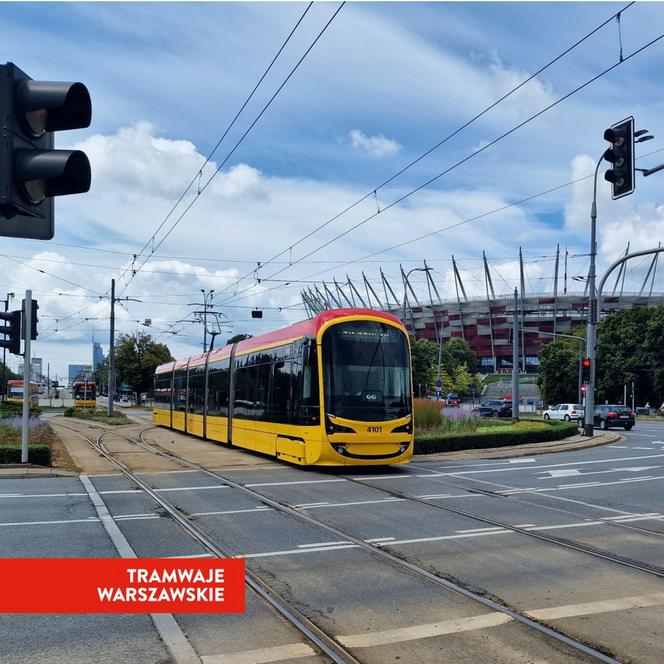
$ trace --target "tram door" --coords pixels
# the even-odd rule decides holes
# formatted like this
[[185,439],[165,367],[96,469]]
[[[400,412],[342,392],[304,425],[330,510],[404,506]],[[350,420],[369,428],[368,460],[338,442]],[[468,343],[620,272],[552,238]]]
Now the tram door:
[[205,394],[205,364],[189,367],[188,374],[186,420],[186,430],[187,432],[200,437],[204,436],[203,418]]

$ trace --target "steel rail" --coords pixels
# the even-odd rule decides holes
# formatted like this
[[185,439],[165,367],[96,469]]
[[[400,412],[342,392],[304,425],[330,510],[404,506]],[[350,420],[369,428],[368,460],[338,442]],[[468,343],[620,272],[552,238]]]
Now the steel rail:
[[167,458],[186,468],[199,471],[249,495],[280,512],[284,513],[343,538],[374,556],[391,564],[395,567],[404,569],[416,576],[476,602],[492,610],[503,614],[520,623],[599,661],[609,664],[618,664],[618,660],[590,646],[564,634],[514,609],[483,596],[426,569],[410,562],[344,531],[272,498],[216,472],[189,461],[146,441],[142,435],[153,426],[139,433],[138,445],[154,453]]
[[[523,504],[558,512],[591,521],[601,520],[608,526],[624,529],[649,536],[664,538],[664,532],[657,531],[625,523],[605,520],[602,516],[594,519],[586,514],[568,509],[543,504],[517,497],[513,494],[504,494],[500,492],[466,486],[432,476],[431,480],[438,484],[449,486],[472,493],[509,500]],[[542,495],[555,500],[563,501],[565,499],[543,492],[539,493],[534,491],[473,478],[462,478],[468,481],[488,484],[505,489]],[[430,472],[436,472],[419,466],[412,465],[413,468]],[[626,512],[623,517],[637,516]],[[597,510],[606,506],[596,505]]]
[[[303,614],[283,600],[276,591],[249,569],[245,569],[245,583],[251,590],[297,630],[318,649],[326,655],[336,664],[362,664],[356,658],[328,634],[312,622]],[[95,441],[78,430],[56,423],[56,425],[74,432],[79,435],[166,511],[171,518],[206,549],[217,558],[233,558],[238,557],[216,541],[191,521],[189,517],[164,498],[120,461],[104,446],[103,438],[110,434],[118,434],[132,442],[137,442],[121,431],[106,430],[99,434]]]

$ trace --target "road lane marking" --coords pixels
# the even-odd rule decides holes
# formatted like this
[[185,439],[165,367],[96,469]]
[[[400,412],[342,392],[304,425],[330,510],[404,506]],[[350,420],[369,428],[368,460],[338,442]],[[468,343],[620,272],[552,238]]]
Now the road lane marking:
[[275,482],[257,483],[250,483],[243,486],[248,487],[258,487],[281,486],[300,485],[315,484],[326,483],[347,482],[348,480],[341,478],[335,479],[310,480],[300,481]]
[[[159,493],[163,493],[181,491],[199,491],[231,488],[227,485],[219,484],[217,485],[197,486],[161,488],[153,489]],[[99,495],[133,494],[144,493],[142,489],[125,489],[123,490],[103,490],[99,491]]]
[[555,607],[526,612],[531,616],[539,620],[552,620],[569,617],[581,616],[655,606],[659,606],[664,604],[664,593],[656,593],[654,594],[628,597]]
[[30,526],[39,525],[53,525],[62,524],[85,523],[98,523],[100,519],[96,517],[90,517],[83,519],[52,520],[50,521],[37,521],[15,522],[6,522],[0,523],[0,527]]
[[352,548],[358,548],[360,545],[349,543],[351,544],[333,546],[317,547],[312,546],[309,548],[299,548],[288,550],[262,552],[256,553],[239,554],[235,557],[244,558],[257,558],[281,556],[326,551],[331,551]]
[[[607,470],[595,471],[587,471],[579,469],[565,469],[546,471],[540,475],[540,479],[550,479],[563,477],[580,476],[586,476],[600,474],[605,474],[621,472],[641,472],[653,469],[660,468],[660,466],[648,466],[644,467],[630,467],[616,468]],[[545,475],[549,475],[549,477],[545,477]]]
[[[664,457],[664,453],[638,456],[624,457],[612,459],[602,459],[590,461],[585,461],[569,462],[554,464],[548,464],[535,467],[523,467],[525,468],[511,467],[501,468],[490,470],[467,471],[453,472],[438,472],[430,470],[411,464],[412,468],[423,470],[427,470],[431,475],[417,475],[404,471],[414,477],[429,477],[440,476],[506,472],[524,470],[538,471],[543,469],[569,466],[586,465],[591,465],[603,463],[615,463],[625,461],[631,462],[637,460],[643,459],[660,458]],[[447,465],[440,468],[449,468]]]
[[234,514],[249,513],[260,512],[273,511],[274,508],[267,506],[260,506],[253,508],[230,510],[217,511],[213,511],[197,513],[193,513],[189,516],[195,517],[223,515]]
[[307,644],[301,643],[294,643],[285,645],[268,647],[264,648],[233,653],[227,653],[216,655],[206,655],[202,656],[202,664],[262,664],[306,657],[315,656],[316,652],[312,647]]
[[0,498],[4,499],[7,498],[45,498],[68,497],[84,497],[88,495],[85,493],[81,493],[73,492],[71,493],[64,493],[42,494],[0,494]]
[[355,648],[363,648],[397,643],[431,637],[493,627],[512,621],[510,616],[497,612],[456,619],[435,623],[417,625],[409,627],[396,628],[375,632],[361,634],[337,636],[336,640],[346,647]]
[[[172,614],[168,613],[154,613],[150,614],[156,629],[176,664],[201,664],[200,658],[180,628]],[[137,555],[113,519],[106,505],[87,475],[80,475],[79,479],[85,488],[102,524],[121,558],[137,558]]]
[[395,497],[391,497],[389,498],[384,498],[376,500],[357,501],[338,503],[327,503],[304,505],[299,506],[299,508],[304,510],[309,509],[330,508],[374,504],[379,504],[399,502],[405,501],[408,499]]
[[[336,640],[346,647],[364,648],[391,644],[499,626],[513,620],[510,616],[497,612],[439,622],[389,629],[376,632],[337,636]],[[655,594],[627,597],[525,611],[525,614],[535,619],[544,621],[572,617],[583,616],[664,605],[664,592]]]
[[298,548],[324,547],[338,545],[348,544],[351,542],[345,541],[332,541],[328,542],[324,542],[297,545]]
[[455,533],[470,533],[487,532],[501,530],[505,529],[502,527],[486,527],[488,528],[465,529],[456,530]]

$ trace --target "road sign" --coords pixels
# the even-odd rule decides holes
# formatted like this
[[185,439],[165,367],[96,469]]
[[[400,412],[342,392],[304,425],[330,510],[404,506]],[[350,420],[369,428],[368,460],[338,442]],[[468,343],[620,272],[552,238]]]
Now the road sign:
[[439,378],[436,382],[436,387],[439,391],[442,387],[442,380],[440,379]]

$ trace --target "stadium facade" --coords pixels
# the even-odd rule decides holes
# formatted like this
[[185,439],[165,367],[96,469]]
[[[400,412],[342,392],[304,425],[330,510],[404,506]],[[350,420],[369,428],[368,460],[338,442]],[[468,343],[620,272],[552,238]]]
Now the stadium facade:
[[[451,258],[454,287],[454,297],[442,298],[431,269],[425,260],[422,265],[406,272],[400,264],[401,282],[395,289],[380,267],[380,280],[370,281],[362,271],[362,280],[355,284],[348,276],[342,284],[335,280],[315,284],[300,292],[309,316],[327,309],[348,306],[365,306],[382,310],[400,317],[414,337],[444,343],[451,338],[460,337],[467,341],[480,360],[482,372],[511,371],[513,353],[512,338],[514,294],[498,294],[494,288],[491,268],[483,251],[483,296],[468,296],[456,260]],[[552,258],[554,265],[551,292],[527,292],[523,257],[520,249],[518,260],[520,276],[516,307],[519,323],[517,338],[519,345],[520,371],[538,371],[538,349],[559,334],[570,334],[574,326],[585,325],[588,312],[588,288],[581,292],[568,292],[568,282],[575,286],[580,281],[587,283],[586,278],[577,276],[568,281],[566,254],[563,287],[559,289],[561,256],[558,248]],[[624,286],[627,270],[623,264],[611,290],[606,289],[599,307],[600,317],[628,308],[664,306],[664,294],[653,292],[658,254],[651,261],[639,291],[625,292]],[[411,276],[415,272],[426,275],[426,291],[417,295]]]

